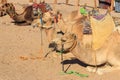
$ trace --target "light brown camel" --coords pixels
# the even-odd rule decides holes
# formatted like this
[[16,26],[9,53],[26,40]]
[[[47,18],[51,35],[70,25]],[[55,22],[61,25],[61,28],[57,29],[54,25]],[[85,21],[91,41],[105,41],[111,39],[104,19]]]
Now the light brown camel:
[[[42,17],[43,25],[40,23],[40,19],[36,19],[32,22],[32,24],[31,24],[33,27],[39,27],[42,28],[43,30],[45,30],[48,40],[48,42],[51,42],[51,40],[57,36],[57,30],[58,30],[58,27],[55,25],[56,24],[54,20],[55,20],[55,16],[54,15],[58,15],[53,12],[51,13],[51,11],[49,12],[44,13]],[[57,20],[59,19],[57,18]],[[51,14],[53,14],[51,15]]]
[[[59,51],[63,50],[65,52],[72,52],[73,56],[74,54],[76,58],[85,63],[92,66],[93,67],[87,67],[87,70],[92,72],[96,72],[95,71],[99,74],[103,74],[105,72],[109,72],[115,70],[120,69],[120,59],[119,55],[120,51],[119,46],[120,48],[120,43],[119,38],[120,40],[120,35],[116,29],[113,33],[112,31],[112,33],[104,43],[104,45],[102,45],[102,47],[96,50],[93,50],[93,49],[89,47],[90,48],[85,47],[85,45],[83,43],[85,39],[84,39],[82,31],[83,29],[83,21],[86,20],[86,17],[82,17],[79,19],[73,20],[75,21],[72,27],[72,28],[71,30],[70,27],[67,28],[67,30],[70,29],[70,30],[69,32],[68,30],[66,34],[65,32],[65,34],[62,38],[58,38],[54,39],[52,43],[49,45],[53,48],[57,50],[55,51]],[[103,64],[110,64],[110,66],[106,66],[101,68],[101,67],[97,69],[95,68],[101,65]],[[88,37],[87,36],[87,40],[91,40],[90,43],[92,40],[92,39]],[[70,33],[68,34],[67,34],[68,32]],[[70,34],[71,33],[73,34]]]
[[[119,50],[120,44],[120,33],[119,35],[118,31],[114,31],[110,36],[103,46],[99,49],[97,50],[89,49],[85,48],[77,38],[78,37],[74,35],[76,34],[65,34],[62,38],[53,40],[53,43],[51,45],[53,46],[50,46],[54,48],[58,51],[64,50],[62,51],[67,52],[72,52],[73,55],[78,59],[84,63],[88,64],[89,65],[96,66],[94,67],[87,67],[88,71],[95,72],[95,71],[99,74],[103,74],[105,72],[109,72],[111,71],[120,69],[120,48]],[[106,63],[110,64],[110,66],[102,67],[98,67],[98,69],[96,69],[96,67],[103,64],[108,64]],[[63,48],[62,46],[63,43]]]

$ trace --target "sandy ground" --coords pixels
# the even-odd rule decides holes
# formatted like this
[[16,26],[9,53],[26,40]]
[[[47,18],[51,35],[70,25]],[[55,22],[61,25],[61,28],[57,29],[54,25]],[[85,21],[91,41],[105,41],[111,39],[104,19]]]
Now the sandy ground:
[[[40,53],[40,49],[43,48],[47,53],[47,46],[44,46],[44,44],[48,44],[46,39],[45,41],[45,34],[43,38],[43,44],[41,48],[41,39],[40,32],[39,28],[34,28],[30,26],[18,26],[13,24],[15,23],[11,23],[12,19],[8,16],[3,16],[5,17],[0,18],[0,80],[119,80],[120,76],[120,70],[107,73],[106,73],[103,75],[98,75],[95,73],[93,73],[87,72],[85,67],[80,65],[80,64],[81,63],[76,60],[71,62],[69,59],[69,57],[74,57],[70,54],[64,56],[66,57],[64,57],[67,61],[67,58],[69,62],[67,63],[72,63],[68,70],[73,70],[83,74],[87,74],[90,76],[86,78],[85,78],[74,75],[61,74],[61,63],[60,65],[61,59],[59,54],[52,53],[45,59],[41,59],[41,57],[39,57],[44,55]],[[70,12],[73,10],[76,10],[75,6],[73,6],[62,4],[60,4],[56,6],[56,9],[60,10],[63,14],[65,16]],[[22,10],[21,6],[17,5],[17,3],[23,4],[27,4],[28,2],[28,0],[9,0],[7,1],[12,2],[15,4],[17,12],[22,12]],[[81,4],[83,4],[87,2],[88,5],[93,6],[93,1],[87,0],[81,0]],[[74,5],[75,3],[75,1],[74,0],[70,0],[70,3]],[[51,3],[54,1],[52,0],[46,0],[46,2]],[[63,0],[57,0],[61,3],[63,3],[65,1]],[[113,13],[114,16],[119,16],[120,14]],[[65,68],[70,65],[66,63]]]

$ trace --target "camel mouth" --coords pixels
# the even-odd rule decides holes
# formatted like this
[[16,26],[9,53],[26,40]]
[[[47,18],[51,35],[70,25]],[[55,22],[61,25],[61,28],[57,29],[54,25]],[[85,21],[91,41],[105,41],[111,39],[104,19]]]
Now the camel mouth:
[[53,42],[49,44],[49,48],[56,48],[57,46],[58,45],[54,42]]
[[[58,49],[58,45],[54,42],[53,42],[49,44],[49,48],[50,48],[55,51],[58,52],[62,53],[66,53],[70,51],[68,50],[66,50],[62,47]],[[62,46],[62,45],[61,44],[61,46]]]

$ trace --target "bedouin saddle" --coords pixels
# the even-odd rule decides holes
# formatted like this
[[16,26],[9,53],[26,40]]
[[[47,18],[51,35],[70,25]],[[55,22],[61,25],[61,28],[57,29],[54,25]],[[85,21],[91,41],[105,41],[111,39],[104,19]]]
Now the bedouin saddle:
[[44,2],[40,2],[42,3],[37,4],[39,3],[35,3],[31,6],[33,6],[33,10],[34,16],[38,16],[38,14],[42,14],[49,11],[50,10],[52,10],[51,6],[48,4]]

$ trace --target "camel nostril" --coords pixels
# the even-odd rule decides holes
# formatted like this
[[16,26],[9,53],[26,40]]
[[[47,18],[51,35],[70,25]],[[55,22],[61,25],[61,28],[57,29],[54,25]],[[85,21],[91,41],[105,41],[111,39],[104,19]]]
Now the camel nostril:
[[49,46],[49,48],[55,48],[56,47],[56,43],[52,42],[54,43],[50,43]]
[[62,39],[61,40],[62,42],[66,42],[66,40]]

